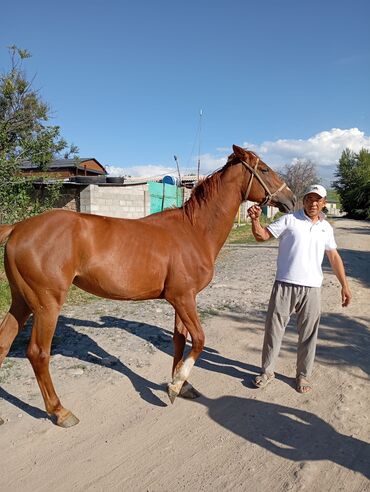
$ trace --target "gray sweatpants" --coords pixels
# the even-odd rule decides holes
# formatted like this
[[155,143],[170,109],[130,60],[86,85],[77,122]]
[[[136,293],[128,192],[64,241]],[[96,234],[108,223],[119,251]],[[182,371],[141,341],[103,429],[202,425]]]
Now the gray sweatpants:
[[320,288],[303,286],[275,281],[272,291],[269,303],[265,326],[265,332],[262,356],[262,371],[268,373],[273,373],[280,349],[283,336],[291,315],[295,311],[297,315],[298,343],[296,376],[301,375],[309,378],[312,372],[316,348],[321,309],[321,297]]

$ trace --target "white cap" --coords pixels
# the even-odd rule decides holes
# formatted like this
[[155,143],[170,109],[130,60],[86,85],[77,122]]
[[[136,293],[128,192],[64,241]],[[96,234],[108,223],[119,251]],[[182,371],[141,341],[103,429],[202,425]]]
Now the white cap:
[[321,198],[325,198],[327,195],[326,189],[321,185],[317,184],[313,185],[311,185],[305,193],[304,196],[305,196],[310,193],[314,193],[318,194]]

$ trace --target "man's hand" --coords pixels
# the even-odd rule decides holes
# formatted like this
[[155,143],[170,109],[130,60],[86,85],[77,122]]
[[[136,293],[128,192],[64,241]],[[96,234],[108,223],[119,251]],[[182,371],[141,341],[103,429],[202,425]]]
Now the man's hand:
[[348,306],[351,300],[352,296],[351,292],[349,288],[342,259],[341,258],[337,250],[327,250],[326,252],[333,271],[338,279],[342,287],[341,292],[342,308]]
[[350,303],[352,296],[352,295],[349,288],[346,286],[344,287],[342,287],[341,291],[342,303],[342,307],[347,307]]
[[252,231],[254,236],[257,241],[265,241],[271,238],[272,235],[267,228],[263,227],[260,223],[259,219],[263,210],[257,205],[254,205],[248,209],[248,214],[251,219]]
[[254,205],[248,209],[248,213],[249,217],[253,220],[257,220],[261,216],[262,210],[258,205]]

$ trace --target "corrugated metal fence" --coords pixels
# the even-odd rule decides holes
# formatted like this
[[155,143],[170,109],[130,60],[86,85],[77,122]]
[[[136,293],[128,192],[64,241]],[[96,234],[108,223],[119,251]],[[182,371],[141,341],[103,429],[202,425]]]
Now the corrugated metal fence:
[[150,196],[150,214],[156,213],[168,208],[179,207],[183,206],[184,196],[184,188],[180,188],[175,185],[172,185],[164,183],[152,182],[148,182],[148,189]]

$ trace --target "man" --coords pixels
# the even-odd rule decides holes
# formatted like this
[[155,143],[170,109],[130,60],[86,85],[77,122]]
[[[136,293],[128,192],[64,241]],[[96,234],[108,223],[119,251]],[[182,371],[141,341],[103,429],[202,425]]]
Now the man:
[[254,379],[255,387],[262,388],[274,379],[274,370],[285,329],[293,312],[297,312],[298,343],[296,377],[296,390],[301,393],[306,393],[312,390],[311,377],[315,354],[321,309],[321,296],[320,289],[323,277],[321,265],[325,251],[332,268],[341,285],[342,306],[349,306],[351,295],[342,260],[337,250],[332,227],[326,220],[322,210],[326,204],[326,189],[320,185],[312,185],[303,197],[303,209],[283,216],[266,227],[262,227],[260,223],[261,208],[255,204],[248,211],[252,224],[252,231],[256,241],[265,241],[273,237],[279,239],[279,247],[276,276],[271,295],[266,319],[264,340],[262,354],[262,372]]

